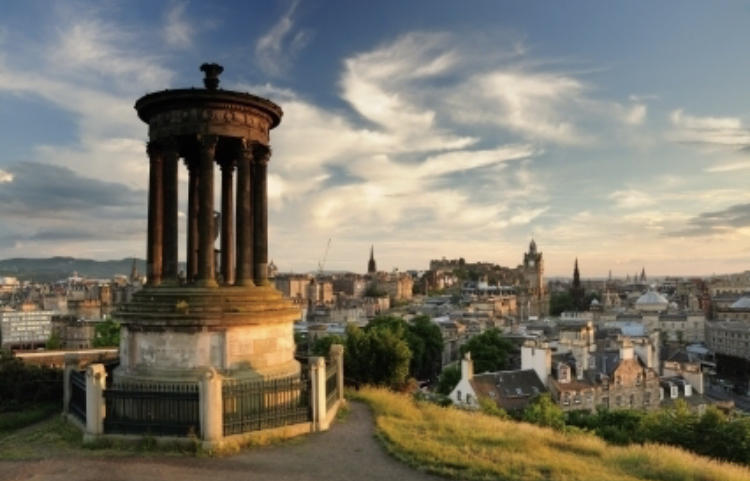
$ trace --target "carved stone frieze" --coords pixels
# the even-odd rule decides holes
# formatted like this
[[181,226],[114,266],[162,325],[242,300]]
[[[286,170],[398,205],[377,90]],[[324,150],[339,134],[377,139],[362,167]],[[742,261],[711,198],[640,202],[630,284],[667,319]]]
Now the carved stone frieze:
[[270,142],[268,132],[271,125],[271,119],[262,112],[241,106],[226,105],[221,107],[191,108],[170,110],[154,115],[149,124],[149,134],[151,139],[200,133],[245,138],[264,143]]

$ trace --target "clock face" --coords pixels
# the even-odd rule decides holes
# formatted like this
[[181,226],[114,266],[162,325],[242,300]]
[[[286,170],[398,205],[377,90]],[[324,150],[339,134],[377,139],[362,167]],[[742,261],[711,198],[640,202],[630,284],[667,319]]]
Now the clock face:
[[529,266],[533,267],[535,263],[535,261],[534,260],[530,260],[529,262]]

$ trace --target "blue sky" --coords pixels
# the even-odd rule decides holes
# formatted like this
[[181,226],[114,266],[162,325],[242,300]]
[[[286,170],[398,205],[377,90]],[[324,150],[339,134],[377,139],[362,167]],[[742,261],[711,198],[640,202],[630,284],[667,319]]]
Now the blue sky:
[[[270,168],[270,254],[282,271],[314,270],[331,237],[326,268],[364,271],[371,243],[381,270],[425,268],[430,258],[458,256],[516,266],[533,235],[544,254],[549,275],[569,275],[578,256],[583,277],[632,274],[644,267],[649,274],[706,274],[746,270],[750,253],[750,132],[747,46],[750,42],[750,4],[739,2],[561,2],[441,1],[379,2],[302,0],[271,2],[72,2],[4,1],[0,33],[0,257],[66,255],[104,259],[145,255],[147,157],[145,153],[146,128],[131,108],[138,97],[152,90],[201,85],[200,64],[209,60],[223,64],[222,86],[269,97],[285,109],[282,124],[272,132],[273,155]],[[182,172],[181,203],[184,199],[186,172]]]

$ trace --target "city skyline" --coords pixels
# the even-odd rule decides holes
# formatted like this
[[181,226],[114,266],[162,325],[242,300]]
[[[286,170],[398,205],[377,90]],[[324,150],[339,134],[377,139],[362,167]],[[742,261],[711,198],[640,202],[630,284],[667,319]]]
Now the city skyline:
[[[0,215],[6,227],[0,235],[0,258],[64,255],[100,259],[145,256],[147,161],[145,155],[146,128],[131,106],[147,91],[201,85],[197,65],[210,60],[225,65],[221,86],[268,97],[284,109],[282,123],[270,133],[274,153],[269,169],[271,257],[282,271],[314,271],[332,238],[325,269],[364,272],[372,243],[380,270],[426,269],[430,259],[448,257],[518,266],[532,236],[544,254],[547,277],[569,277],[577,257],[584,277],[624,277],[645,269],[648,276],[705,275],[745,271],[750,250],[750,198],[743,177],[750,168],[750,130],[746,113],[750,94],[743,85],[750,68],[742,59],[750,7],[728,2],[717,5],[675,2],[606,5],[582,1],[567,5],[476,2],[471,10],[447,3],[436,9],[428,2],[362,4],[302,0],[269,4],[170,2],[129,4],[10,2],[0,23],[0,140]],[[184,208],[187,175],[181,170],[181,212]]]

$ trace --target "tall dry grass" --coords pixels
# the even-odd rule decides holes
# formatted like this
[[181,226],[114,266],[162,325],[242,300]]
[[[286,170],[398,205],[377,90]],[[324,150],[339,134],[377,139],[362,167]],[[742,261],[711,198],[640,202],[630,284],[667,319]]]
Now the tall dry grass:
[[399,458],[429,471],[458,478],[475,480],[576,481],[750,481],[750,469],[694,455],[678,448],[656,445],[613,446],[593,435],[585,433],[571,434],[448,407],[440,407],[430,403],[413,401],[410,396],[391,392],[384,389],[367,387],[358,392],[357,396],[368,403],[374,409],[378,434],[388,449]]

